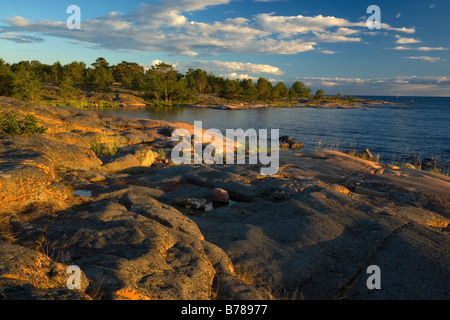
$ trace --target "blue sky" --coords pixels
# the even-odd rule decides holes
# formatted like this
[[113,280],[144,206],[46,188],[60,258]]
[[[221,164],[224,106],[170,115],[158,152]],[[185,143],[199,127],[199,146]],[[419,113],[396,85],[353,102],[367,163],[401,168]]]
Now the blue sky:
[[[11,63],[23,60],[38,60],[45,63],[83,61],[89,64],[102,55],[112,64],[131,60],[149,68],[156,60],[173,64],[182,72],[192,67],[199,67],[225,77],[242,79],[264,77],[276,82],[283,81],[289,84],[296,80],[303,81],[315,90],[321,88],[329,94],[378,95],[403,95],[450,96],[450,1],[444,0],[386,1],[312,0],[156,0],[152,1],[82,0],[19,0],[2,3],[0,14],[0,57]],[[68,6],[75,4],[81,8],[81,30],[68,30],[66,23]],[[381,8],[381,29],[368,30],[366,23],[368,7],[374,4]]]

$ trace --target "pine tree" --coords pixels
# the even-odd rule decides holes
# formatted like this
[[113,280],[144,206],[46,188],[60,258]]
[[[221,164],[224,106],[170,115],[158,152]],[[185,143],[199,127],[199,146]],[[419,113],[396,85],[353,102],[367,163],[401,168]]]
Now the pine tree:
[[41,83],[39,79],[36,74],[32,71],[28,70],[26,66],[20,66],[18,70],[14,75],[14,78],[12,84],[13,88],[12,92],[12,96],[20,100],[27,101],[38,101],[42,94],[42,88]]

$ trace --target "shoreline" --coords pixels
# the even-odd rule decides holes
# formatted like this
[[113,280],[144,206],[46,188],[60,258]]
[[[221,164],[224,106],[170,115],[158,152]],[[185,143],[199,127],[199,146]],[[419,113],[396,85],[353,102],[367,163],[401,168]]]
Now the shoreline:
[[182,107],[205,108],[223,110],[247,110],[265,108],[273,107],[274,108],[313,108],[336,109],[347,109],[370,108],[375,108],[375,106],[384,105],[404,105],[401,104],[377,100],[364,99],[360,98],[356,98],[354,102],[350,103],[342,103],[334,101],[328,101],[324,100],[320,101],[316,101],[312,99],[308,99],[307,101],[297,102],[292,102],[280,101],[273,103],[246,103],[242,102],[218,103],[215,104],[202,102],[194,104],[186,104],[174,105],[174,107]]
[[[283,295],[298,299],[408,299],[412,297],[446,299],[449,285],[450,260],[442,259],[436,265],[436,257],[446,257],[450,234],[450,178],[423,171],[380,164],[334,150],[320,150],[301,155],[281,150],[278,174],[270,176],[260,176],[260,165],[173,165],[169,151],[175,146],[170,139],[173,130],[182,127],[193,131],[192,125],[148,119],[130,119],[72,107],[52,107],[0,97],[3,112],[32,113],[48,131],[41,136],[0,136],[0,186],[0,232],[0,255],[4,257],[0,272],[0,298],[10,299],[107,300],[281,300]],[[383,277],[383,290],[368,292],[364,275],[355,279],[354,272],[369,261],[381,265],[389,277]],[[81,289],[75,292],[67,288],[67,267],[76,265],[81,270]],[[352,284],[341,297],[339,283],[347,283],[351,278]],[[102,281],[102,296],[98,297],[98,278]],[[417,283],[410,283],[413,278],[425,279]],[[284,294],[277,293],[278,288],[284,288]]]

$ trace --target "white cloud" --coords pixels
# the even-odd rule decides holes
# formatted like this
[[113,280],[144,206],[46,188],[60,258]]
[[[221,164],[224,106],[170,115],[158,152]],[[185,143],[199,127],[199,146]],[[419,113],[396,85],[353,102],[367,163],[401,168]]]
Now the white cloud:
[[419,43],[422,41],[412,38],[405,38],[398,35],[396,35],[397,40],[396,43],[399,44],[412,44]]
[[182,69],[185,71],[190,68],[194,69],[199,68],[215,73],[226,72],[234,73],[232,72],[247,73],[258,75],[269,74],[279,76],[286,74],[279,68],[274,66],[262,64],[258,64],[238,62],[218,61],[189,61],[187,62],[181,62],[177,64],[177,67]]
[[320,52],[324,54],[331,55],[335,54],[335,51],[327,50],[321,50]]
[[427,62],[431,62],[433,63],[441,61],[448,61],[445,59],[443,59],[439,57],[420,56],[419,56],[413,56],[409,57],[405,57],[408,59],[417,60],[422,60]]
[[392,49],[397,50],[408,50],[423,51],[427,52],[432,51],[444,51],[448,50],[448,48],[440,47],[423,47],[425,46],[419,47],[412,47],[398,46]]
[[14,16],[9,19],[6,19],[5,22],[11,25],[19,27],[26,27],[30,25],[30,24],[29,20],[23,17],[19,16]]

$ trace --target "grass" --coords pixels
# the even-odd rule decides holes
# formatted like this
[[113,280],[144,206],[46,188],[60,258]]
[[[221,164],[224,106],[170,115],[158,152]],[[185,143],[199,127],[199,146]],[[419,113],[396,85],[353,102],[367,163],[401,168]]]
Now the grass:
[[159,158],[162,159],[166,159],[166,154],[164,150],[162,149],[164,148],[159,148],[158,150]]
[[69,101],[61,100],[55,100],[57,101],[53,101],[47,102],[48,105],[57,107],[64,106],[73,106],[82,109],[116,109],[120,108],[120,104],[116,103],[117,102],[103,101],[99,101],[93,102],[83,101],[67,100]]
[[116,154],[117,154],[118,149],[120,146],[119,140],[119,136],[113,136],[103,135],[101,137],[91,141],[91,149],[95,154],[97,157],[108,156],[112,156]]
[[11,225],[8,223],[2,222],[0,228],[0,241],[2,241],[6,242],[10,244],[14,244],[17,240],[15,234],[13,233]]
[[278,102],[278,103],[271,105],[271,107],[278,108],[293,108],[293,104],[289,102]]

